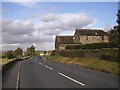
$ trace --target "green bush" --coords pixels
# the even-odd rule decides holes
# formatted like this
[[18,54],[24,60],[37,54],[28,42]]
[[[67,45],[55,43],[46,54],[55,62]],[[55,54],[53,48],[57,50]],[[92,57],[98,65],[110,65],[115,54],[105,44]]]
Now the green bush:
[[66,57],[71,57],[71,58],[75,57],[86,58],[96,58],[100,59],[105,60],[117,61],[118,59],[118,49],[92,49],[88,50],[84,49],[77,49],[79,50],[75,49],[77,50],[68,50],[60,51],[59,54]]
[[13,51],[14,50],[9,50],[4,53],[4,57],[5,57],[9,59],[14,58]]
[[67,50],[80,49],[96,49],[109,48],[118,48],[118,47],[117,43],[95,43],[91,44],[87,44],[75,45],[67,45],[66,48]]

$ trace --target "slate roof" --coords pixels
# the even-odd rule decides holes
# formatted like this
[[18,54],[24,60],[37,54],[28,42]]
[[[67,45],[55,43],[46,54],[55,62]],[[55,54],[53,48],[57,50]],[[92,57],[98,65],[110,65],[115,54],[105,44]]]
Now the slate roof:
[[60,44],[74,44],[73,37],[75,36],[56,36],[56,42]]
[[75,35],[80,35],[93,36],[108,36],[108,34],[102,30],[96,29],[76,29],[74,36]]

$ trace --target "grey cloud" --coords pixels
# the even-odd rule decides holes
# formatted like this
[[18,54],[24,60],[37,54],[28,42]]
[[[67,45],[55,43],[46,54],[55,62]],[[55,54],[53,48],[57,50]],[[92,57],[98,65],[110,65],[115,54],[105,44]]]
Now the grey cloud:
[[[29,22],[22,22],[18,20],[19,21],[9,20],[3,20],[2,25],[3,26],[2,33],[2,37],[3,49],[4,49],[8,48],[9,49],[8,47],[12,48],[11,49],[19,46],[25,46],[26,44],[30,44],[28,45],[35,43],[35,44],[39,43],[42,44],[46,43],[50,42],[48,43],[52,43],[54,42],[54,38],[53,40],[52,36],[45,34],[47,35],[42,35],[44,34],[40,32],[36,32],[39,34],[37,36],[32,34],[37,31],[35,30],[37,29],[35,29],[33,24]],[[4,45],[5,43],[5,47]],[[17,46],[16,45],[17,43]]]
[[[64,31],[68,31],[75,30],[77,28],[83,28],[90,25],[91,23],[92,25],[95,19],[92,18],[85,14],[78,13],[74,14],[70,13],[66,13],[64,14],[51,14],[43,16],[40,21],[37,22],[38,25],[32,23],[32,21],[23,21],[25,22],[18,20],[11,20],[3,19],[2,26],[2,38],[3,44],[6,44],[5,46],[3,45],[4,49],[9,47],[11,48],[20,46],[22,47],[26,47],[26,45],[36,44],[34,45],[36,45],[38,49],[45,49],[45,44],[47,49],[50,48],[48,49],[54,48],[54,44],[55,36],[53,39],[53,36],[57,35]],[[39,23],[41,24],[38,24]],[[13,45],[14,44],[16,45]]]
[[92,18],[87,15],[88,14],[78,13],[74,14],[70,13],[67,13],[63,14],[56,14],[54,19],[53,22],[51,17],[51,21],[47,22],[49,23],[44,23],[43,21],[43,25],[38,28],[40,30],[55,30],[60,29],[61,31],[64,30],[70,30],[78,28],[83,28],[93,23],[94,23],[95,19]]
[[32,34],[32,33],[34,29],[34,27],[32,23],[31,22],[27,22],[26,20],[26,22],[22,22],[18,20],[9,20],[3,19],[2,22],[2,31],[3,33],[7,33],[12,35],[16,35],[27,34]]
[[45,35],[40,37],[32,36],[22,36],[18,35],[12,36],[8,35],[10,36],[4,37],[2,39],[3,43],[10,44],[14,44],[18,43],[16,44],[20,43],[18,44],[25,43],[23,44],[28,43],[39,43],[52,42],[54,41],[52,37],[46,36]]
[[40,20],[46,22],[52,21],[56,20],[56,14],[52,13],[50,13],[46,14],[40,15]]
[[74,19],[70,20],[69,24],[71,27],[78,28],[83,28],[91,24],[94,20],[90,18],[84,18],[86,19],[79,18]]

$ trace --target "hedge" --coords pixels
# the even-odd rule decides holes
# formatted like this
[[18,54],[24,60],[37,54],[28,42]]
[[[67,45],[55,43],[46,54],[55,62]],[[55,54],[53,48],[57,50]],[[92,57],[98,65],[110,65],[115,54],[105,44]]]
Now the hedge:
[[98,49],[84,50],[86,49],[80,50],[81,49],[77,50],[68,50],[60,51],[59,54],[66,57],[72,57],[70,58],[74,57],[87,58],[85,57],[90,58],[98,58],[102,60],[109,60],[114,61],[118,61],[118,49]]
[[92,44],[87,44],[73,45],[66,45],[66,50],[80,49],[96,49],[109,48],[118,48],[118,44],[116,43],[94,43]]

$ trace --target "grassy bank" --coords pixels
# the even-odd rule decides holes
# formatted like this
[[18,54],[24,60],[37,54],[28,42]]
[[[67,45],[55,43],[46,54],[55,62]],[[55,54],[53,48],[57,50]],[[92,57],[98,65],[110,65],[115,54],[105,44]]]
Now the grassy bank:
[[73,58],[65,57],[58,55],[53,55],[55,56],[48,57],[47,60],[50,61],[62,62],[68,64],[72,64],[79,65],[83,67],[89,68],[94,70],[110,73],[116,75],[120,75],[120,69],[119,71],[118,66],[120,65],[120,61],[118,64],[118,62],[114,62],[110,61],[102,60],[94,58]]
[[10,59],[4,58],[1,59],[0,66],[8,63],[14,60],[19,59],[25,60],[31,57],[29,56],[23,56],[25,57],[14,58]]

